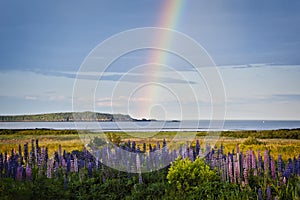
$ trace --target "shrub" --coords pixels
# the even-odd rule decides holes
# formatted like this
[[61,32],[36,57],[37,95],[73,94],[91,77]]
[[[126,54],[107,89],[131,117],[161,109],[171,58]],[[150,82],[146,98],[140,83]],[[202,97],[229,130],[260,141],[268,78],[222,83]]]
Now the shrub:
[[188,158],[184,159],[179,158],[173,163],[172,164],[167,175],[168,182],[173,186],[175,187],[177,192],[182,193],[187,193],[191,191],[192,190],[197,189],[197,187],[205,187],[205,185],[209,184],[209,185],[213,182],[219,181],[220,179],[216,172],[216,171],[210,169],[210,167],[206,165],[203,159],[197,158],[193,163],[191,160],[187,159]]
[[242,143],[245,145],[259,145],[263,143],[259,141],[254,137],[250,136]]

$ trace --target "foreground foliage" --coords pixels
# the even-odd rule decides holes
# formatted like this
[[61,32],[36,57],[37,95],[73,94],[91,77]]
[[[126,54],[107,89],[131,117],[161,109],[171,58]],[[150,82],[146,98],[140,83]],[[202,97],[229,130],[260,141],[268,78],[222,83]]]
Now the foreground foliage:
[[[39,140],[32,140],[30,146],[27,142],[23,147],[19,145],[18,151],[13,149],[10,153],[6,152],[0,154],[0,199],[133,199],[270,199],[300,199],[300,155],[296,158],[291,158],[284,162],[279,154],[276,162],[267,149],[262,155],[260,151],[256,153],[251,150],[244,153],[240,151],[238,146],[230,153],[224,153],[224,146],[212,147],[208,144],[202,148],[197,140],[195,145],[182,145],[178,150],[168,149],[166,141],[150,148],[151,144],[146,145],[141,149],[132,141],[120,145],[123,150],[141,155],[119,160],[120,156],[119,151],[111,152],[104,148],[100,150],[107,153],[101,159],[109,158],[121,165],[123,162],[131,168],[142,170],[141,164],[147,161],[144,156],[156,151],[163,150],[153,158],[154,164],[160,166],[162,160],[175,160],[166,167],[159,170],[146,173],[130,173],[117,171],[104,165],[85,148],[81,151],[76,150],[68,152],[59,147],[53,156],[49,155],[47,147],[39,147]],[[102,142],[97,140],[90,145],[94,147]],[[116,137],[111,134],[111,138]]]

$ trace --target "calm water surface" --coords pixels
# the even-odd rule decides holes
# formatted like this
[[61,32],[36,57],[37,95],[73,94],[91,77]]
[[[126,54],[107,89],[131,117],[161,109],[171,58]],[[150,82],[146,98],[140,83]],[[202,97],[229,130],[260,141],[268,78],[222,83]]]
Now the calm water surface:
[[[0,122],[0,129],[43,129],[41,128],[50,129],[83,129],[92,130],[115,131],[120,131],[124,130],[129,131],[159,131],[157,130],[166,131],[189,131],[212,130],[216,130],[216,128],[211,126],[210,121],[206,120],[201,121],[191,121],[171,122],[159,121],[141,122],[143,121],[135,122],[76,122],[78,123],[70,122]],[[285,129],[300,128],[300,121],[271,121],[249,120],[231,120],[224,122],[224,126],[218,126],[217,129],[220,130],[266,130]]]

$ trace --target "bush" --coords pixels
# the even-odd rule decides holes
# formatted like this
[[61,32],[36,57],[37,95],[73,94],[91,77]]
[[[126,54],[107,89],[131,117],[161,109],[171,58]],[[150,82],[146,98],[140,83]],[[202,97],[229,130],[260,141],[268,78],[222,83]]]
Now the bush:
[[259,141],[254,137],[250,136],[242,143],[245,145],[259,145],[263,143]]
[[193,163],[191,160],[187,159],[188,158],[184,159],[179,158],[173,163],[172,164],[167,175],[168,183],[175,187],[177,192],[182,193],[186,193],[192,190],[197,189],[197,187],[205,187],[205,185],[210,184],[213,182],[216,182],[220,180],[219,176],[217,175],[216,171],[210,169],[210,167],[206,165],[203,159],[197,158]]

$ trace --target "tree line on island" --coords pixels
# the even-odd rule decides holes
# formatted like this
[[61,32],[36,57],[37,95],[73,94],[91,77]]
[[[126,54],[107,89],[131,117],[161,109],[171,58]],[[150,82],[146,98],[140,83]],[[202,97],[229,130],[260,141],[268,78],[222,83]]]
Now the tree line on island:
[[24,115],[14,115],[0,116],[0,121],[3,122],[63,122],[82,121],[137,121],[139,120],[133,118],[128,115],[120,114],[114,114],[104,113],[92,112],[86,111],[88,112],[75,112],[53,113],[42,114]]

